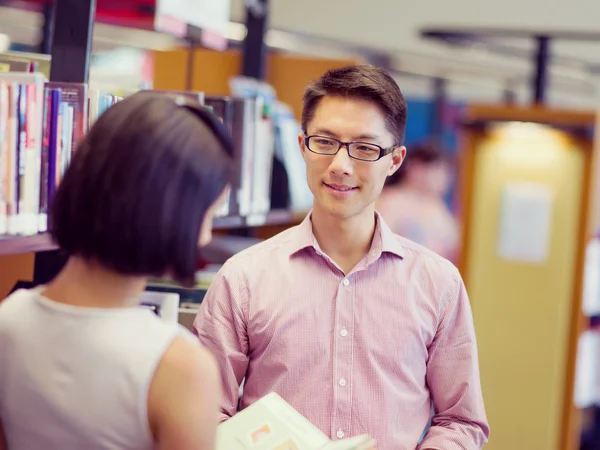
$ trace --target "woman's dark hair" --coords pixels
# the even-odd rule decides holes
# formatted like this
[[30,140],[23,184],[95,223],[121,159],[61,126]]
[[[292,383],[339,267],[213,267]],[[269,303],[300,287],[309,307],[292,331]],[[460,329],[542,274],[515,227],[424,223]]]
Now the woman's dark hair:
[[354,98],[375,102],[385,115],[387,129],[393,134],[395,140],[394,145],[402,145],[404,140],[407,117],[407,104],[399,87],[392,77],[383,69],[372,65],[365,64],[344,67],[330,70],[306,88],[303,98],[302,129],[306,132],[309,124],[321,99],[326,96],[337,96]]
[[54,240],[66,253],[94,261],[121,274],[145,276],[162,276],[168,274],[183,285],[192,285],[197,264],[199,233],[207,210],[218,198],[230,181],[233,151],[231,140],[225,128],[212,113],[202,106],[182,102],[170,95],[146,91],[129,96],[102,114],[78,147],[54,197],[50,217],[50,230]]

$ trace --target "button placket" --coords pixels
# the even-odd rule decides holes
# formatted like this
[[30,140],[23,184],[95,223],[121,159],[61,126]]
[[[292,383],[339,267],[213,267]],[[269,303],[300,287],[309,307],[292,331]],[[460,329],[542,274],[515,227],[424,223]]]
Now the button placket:
[[352,332],[354,301],[355,291],[351,277],[345,276],[340,282],[337,298],[337,309],[334,339],[336,340],[336,349],[334,369],[333,390],[335,399],[334,404],[335,411],[332,426],[332,434],[341,439],[346,434],[351,432],[351,413],[352,409],[351,400],[352,354]]

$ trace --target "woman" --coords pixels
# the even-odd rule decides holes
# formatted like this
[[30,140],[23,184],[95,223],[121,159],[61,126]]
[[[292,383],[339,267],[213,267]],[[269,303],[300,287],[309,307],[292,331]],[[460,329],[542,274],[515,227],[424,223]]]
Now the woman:
[[77,150],[55,196],[49,225],[54,240],[70,259],[57,277],[45,287],[15,292],[0,304],[0,436],[4,433],[8,450],[181,449],[214,449],[221,380],[214,360],[187,331],[175,324],[168,324],[137,304],[148,276],[169,275],[186,286],[193,282],[199,246],[210,242],[212,219],[228,183],[233,147],[222,125],[207,111],[156,93],[144,92],[133,95],[112,107],[99,118]]
[[459,232],[457,223],[444,198],[447,193],[451,183],[449,166],[447,158],[436,146],[422,143],[408,149],[404,165],[390,178],[390,184],[384,188],[376,204],[376,208],[393,232],[424,246],[453,262],[457,259],[459,248]]

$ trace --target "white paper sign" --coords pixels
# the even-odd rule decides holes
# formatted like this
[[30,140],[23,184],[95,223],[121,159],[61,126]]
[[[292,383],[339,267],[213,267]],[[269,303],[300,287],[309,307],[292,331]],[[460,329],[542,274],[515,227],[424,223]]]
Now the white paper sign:
[[598,357],[600,349],[600,337],[597,331],[586,331],[581,336],[578,343],[577,356],[574,401],[578,408],[586,408],[592,406],[598,402],[600,393]]
[[521,262],[539,264],[545,262],[548,256],[551,229],[552,225],[552,215],[554,195],[550,187],[544,184],[527,182],[509,182],[502,188],[498,249],[499,257],[503,259]]
[[584,280],[583,299],[582,310],[587,316],[600,315],[600,237],[596,237],[589,242],[586,248],[584,275]]

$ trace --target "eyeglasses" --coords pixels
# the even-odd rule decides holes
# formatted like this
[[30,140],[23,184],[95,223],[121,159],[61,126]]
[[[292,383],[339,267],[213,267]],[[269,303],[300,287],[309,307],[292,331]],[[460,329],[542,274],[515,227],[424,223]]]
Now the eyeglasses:
[[394,150],[396,146],[385,148],[371,143],[359,142],[343,142],[330,137],[316,135],[304,136],[304,141],[307,148],[314,153],[324,155],[336,155],[342,147],[346,147],[349,156],[354,159],[364,161],[374,162],[382,158]]

